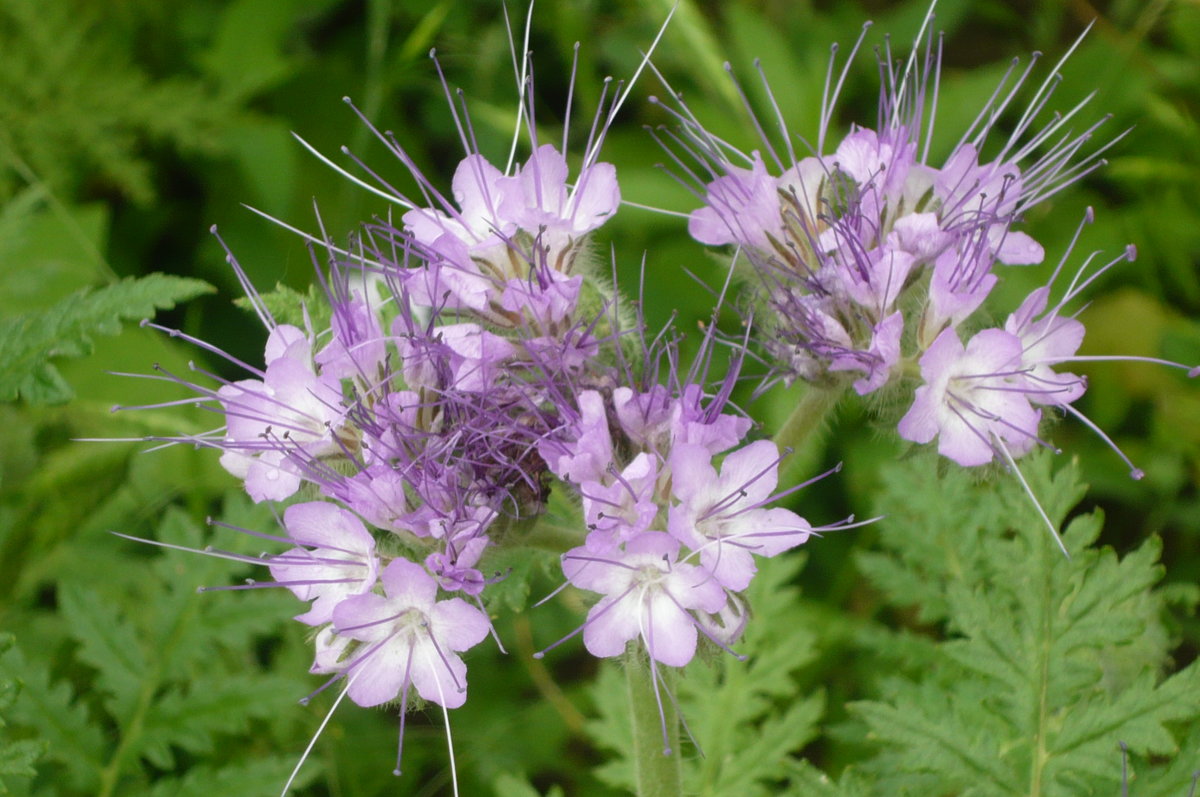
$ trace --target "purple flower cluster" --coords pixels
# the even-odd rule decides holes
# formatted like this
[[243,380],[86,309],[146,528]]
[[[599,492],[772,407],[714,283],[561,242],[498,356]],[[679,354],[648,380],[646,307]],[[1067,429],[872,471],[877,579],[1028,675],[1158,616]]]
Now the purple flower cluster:
[[[294,618],[314,630],[312,669],[362,707],[421,699],[450,709],[466,700],[467,667],[460,655],[494,633],[487,607],[487,587],[507,575],[485,565],[496,547],[533,542],[552,491],[579,513],[576,539],[558,548],[566,584],[600,595],[581,627],[586,648],[597,657],[617,656],[633,643],[662,665],[683,666],[694,657],[701,637],[726,650],[739,638],[748,616],[744,593],[756,571],[755,559],[793,548],[820,530],[789,510],[768,506],[790,490],[778,491],[780,452],[772,441],[750,439],[752,421],[729,403],[742,355],[735,347],[728,373],[708,379],[717,341],[710,326],[693,367],[681,374],[676,339],[670,331],[648,337],[641,315],[631,324],[606,273],[590,261],[586,237],[614,214],[621,200],[614,167],[595,158],[612,115],[624,98],[618,92],[593,130],[581,169],[570,175],[565,156],[527,127],[533,151],[524,163],[502,170],[471,149],[454,172],[449,197],[422,174],[391,134],[375,133],[413,174],[421,199],[403,196],[379,179],[370,189],[405,209],[398,224],[380,218],[368,221],[345,248],[309,235],[329,308],[305,307],[302,323],[280,323],[229,252],[227,256],[267,333],[263,368],[250,365],[194,340],[245,371],[245,378],[209,385],[175,376],[225,421],[215,433],[177,440],[221,450],[221,463],[257,502],[287,502],[281,520],[286,551],[254,560],[270,569],[271,585],[289,589],[307,607]],[[465,117],[463,141],[474,140]]]
[[[737,372],[736,363],[720,390],[709,397],[694,376],[662,385],[630,380],[607,395],[593,389],[578,394],[578,415],[556,435],[542,441],[538,447],[551,472],[578,491],[588,532],[583,544],[562,554],[563,570],[569,584],[603,596],[591,609],[581,629],[586,648],[599,658],[620,655],[630,640],[639,640],[654,662],[683,667],[694,657],[701,634],[725,650],[739,637],[745,622],[741,595],[756,573],[755,557],[770,557],[803,543],[817,530],[792,510],[766,507],[776,500],[780,451],[769,439],[746,442],[751,420],[730,410],[727,396]],[[732,612],[742,620],[731,627],[727,620]],[[719,469],[712,462],[723,454]]]
[[[689,231],[702,244],[739,246],[762,279],[771,322],[768,347],[784,378],[819,379],[831,372],[848,371],[858,375],[853,387],[861,396],[875,392],[901,372],[908,344],[923,352],[944,329],[958,327],[980,307],[997,282],[996,265],[1027,265],[1042,262],[1043,250],[1035,240],[1011,227],[1025,210],[1095,165],[1094,157],[1073,172],[1065,171],[1070,158],[1092,134],[1068,135],[1023,174],[1018,164],[1036,144],[1053,135],[1066,121],[1056,120],[1019,147],[1036,114],[1027,114],[993,161],[981,162],[979,154],[998,112],[1011,101],[1024,76],[1000,99],[994,98],[941,167],[928,162],[928,138],[920,145],[927,86],[939,68],[927,46],[923,65],[916,52],[906,65],[882,64],[889,72],[876,130],[857,126],[828,153],[821,151],[797,161],[789,146],[790,166],[771,148],[769,152],[782,174],[772,177],[760,153],[735,154],[683,115],[684,130],[705,167],[719,176],[702,186],[704,206],[690,214]],[[825,109],[819,147],[823,146],[829,111]],[[739,167],[733,159],[744,159],[750,168]]]
[[1121,259],[1133,260],[1133,249],[1084,280],[1079,274],[1064,299],[1048,310],[1051,281],[1034,291],[1001,328],[989,328],[982,306],[1007,267],[1042,263],[1043,246],[1016,227],[1027,210],[1101,165],[1100,154],[1115,141],[1076,159],[1101,122],[1076,133],[1067,126],[1084,103],[1039,124],[1059,78],[1055,71],[1036,91],[1011,131],[987,159],[980,154],[998,134],[994,123],[1016,99],[1038,58],[1018,74],[1016,62],[944,161],[929,159],[942,51],[924,34],[907,60],[894,61],[889,50],[880,57],[883,86],[875,129],[854,125],[835,147],[824,147],[829,121],[845,72],[833,84],[833,61],[823,104],[819,137],[813,155],[797,159],[780,114],[775,120],[786,138],[784,154],[762,133],[774,175],[760,152],[742,153],[708,133],[681,103],[682,134],[673,134],[668,149],[684,151],[700,164],[700,173],[680,156],[676,161],[696,181],[703,206],[689,215],[690,234],[703,244],[736,246],[756,275],[758,338],[772,363],[773,380],[801,379],[830,386],[840,383],[839,372],[849,372],[855,392],[865,396],[893,384],[909,390],[917,371],[921,380],[898,427],[900,437],[918,443],[937,441],[938,451],[963,466],[1010,461],[1040,444],[1039,429],[1044,406],[1078,414],[1070,405],[1087,389],[1083,378],[1054,368],[1076,359],[1084,326],[1062,308],[1081,288]]

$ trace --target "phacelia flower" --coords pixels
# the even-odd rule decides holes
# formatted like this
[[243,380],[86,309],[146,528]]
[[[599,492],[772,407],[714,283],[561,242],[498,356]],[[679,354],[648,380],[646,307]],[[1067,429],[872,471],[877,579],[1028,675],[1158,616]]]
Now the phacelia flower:
[[778,480],[779,453],[773,441],[760,440],[726,455],[718,475],[707,451],[697,446],[686,444],[676,446],[671,453],[672,493],[681,503],[671,505],[668,524],[670,534],[697,553],[704,566],[722,586],[734,591],[746,590],[755,572],[754,556],[773,556],[805,542],[812,530],[807,521],[787,509],[764,507],[773,499]]
[[460,598],[437,601],[437,582],[419,565],[404,559],[394,559],[380,574],[385,595],[365,594],[350,597],[338,603],[333,613],[333,626],[337,634],[364,643],[351,654],[354,658],[344,671],[349,681],[348,694],[359,705],[369,707],[406,697],[408,688],[413,685],[423,699],[448,708],[457,708],[466,701],[466,665],[457,654],[473,647],[486,637],[490,624],[483,613]]
[[289,538],[300,544],[312,548],[295,548],[266,560],[270,571],[277,582],[288,587],[301,601],[313,601],[312,608],[294,619],[309,625],[321,625],[330,621],[335,606],[348,596],[367,592],[375,588],[379,565],[375,550],[375,539],[354,514],[329,502],[318,501],[292,505],[285,510],[284,522]]
[[[755,321],[772,366],[772,379],[829,382],[837,372],[859,372],[853,388],[865,396],[904,376],[903,362],[918,359],[944,329],[958,326],[978,309],[997,282],[997,266],[1036,264],[1045,256],[1039,243],[1015,227],[1029,208],[1097,167],[1103,147],[1075,162],[1076,157],[1096,126],[1075,134],[1064,127],[1081,105],[1036,129],[1033,121],[1052,95],[1056,76],[1050,76],[991,161],[981,158],[982,146],[994,132],[999,108],[1009,105],[1031,72],[1007,76],[958,145],[940,163],[929,155],[940,60],[927,20],[910,56],[894,61],[889,48],[879,56],[883,83],[875,127],[853,125],[841,140],[829,147],[831,110],[863,38],[859,39],[840,75],[831,65],[812,154],[799,159],[781,117],[756,125],[762,149],[744,153],[707,132],[687,106],[672,111],[682,130],[670,137],[700,168],[675,157],[682,169],[702,182],[696,191],[705,203],[689,216],[689,231],[704,244],[738,246],[761,288],[756,298]],[[782,148],[763,131],[780,128]],[[1058,142],[1035,157],[1033,150],[1050,139]]]
[[246,491],[257,501],[286,499],[298,489],[302,480],[296,459],[335,453],[338,449],[333,430],[342,418],[341,393],[334,381],[319,375],[312,359],[311,342],[304,332],[294,326],[280,325],[271,330],[265,351],[266,369],[262,379],[248,379],[224,385],[216,392],[227,420],[221,463],[230,473],[245,480]]
[[982,330],[963,347],[956,330],[949,328],[942,332],[920,359],[920,368],[925,384],[917,388],[912,406],[901,420],[898,429],[901,437],[919,443],[928,443],[937,438],[939,452],[963,466],[983,465],[997,458],[998,445],[1007,445],[1012,456],[1016,457],[1030,450],[1036,441],[1041,413],[1033,408],[1023,386],[1022,357],[1025,349],[1019,337],[1000,329]]
[[563,568],[568,580],[577,587],[605,595],[590,611],[583,627],[584,643],[590,653],[600,658],[621,655],[629,641],[639,637],[652,659],[667,665],[681,667],[687,664],[695,654],[697,638],[695,611],[711,614],[721,610],[726,600],[724,590],[703,567],[677,562],[680,543],[665,533],[652,531],[634,537],[623,546],[608,553],[596,553],[587,548],[572,549],[563,555]]

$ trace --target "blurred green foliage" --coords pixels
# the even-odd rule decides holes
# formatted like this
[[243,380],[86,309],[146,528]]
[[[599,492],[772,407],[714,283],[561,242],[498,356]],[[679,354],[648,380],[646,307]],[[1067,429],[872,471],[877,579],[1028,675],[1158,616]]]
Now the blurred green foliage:
[[[164,321],[254,362],[261,357],[263,330],[231,301],[240,290],[208,228],[215,222],[255,284],[306,290],[315,272],[301,239],[242,208],[242,202],[300,229],[341,235],[390,208],[307,154],[292,132],[339,162],[342,144],[398,187],[412,189],[403,169],[340,99],[348,94],[380,130],[391,130],[432,178],[445,186],[462,150],[428,51],[433,47],[451,84],[464,88],[479,148],[499,161],[507,152],[516,98],[506,22],[494,0],[116,0],[112,2],[0,0],[0,331],[87,291],[112,291],[122,279],[164,272],[217,285],[220,290],[165,314]],[[128,328],[117,337],[95,339],[91,357],[57,364],[75,399],[59,407],[0,404],[0,625],[16,642],[1,658],[0,778],[17,794],[274,794],[330,704],[322,697],[302,709],[293,702],[320,684],[305,676],[308,653],[287,595],[191,595],[195,585],[233,583],[244,572],[173,552],[162,556],[106,532],[235,546],[239,535],[200,530],[201,519],[238,503],[212,452],[77,440],[199,432],[215,421],[185,406],[111,416],[109,406],[178,399],[169,383],[115,377],[109,372],[187,371],[189,359],[219,370],[205,353],[148,330]],[[1125,353],[1200,361],[1200,5],[1182,0],[941,0],[937,25],[946,35],[935,149],[950,147],[1014,57],[1037,49],[1055,61],[1091,22],[1093,27],[1064,69],[1056,108],[1095,93],[1080,125],[1110,114],[1097,142],[1129,129],[1104,168],[1035,212],[1027,227],[1056,261],[1088,205],[1098,218],[1072,259],[1137,243],[1138,263],[1108,273],[1089,293],[1087,353]],[[768,662],[784,685],[751,695],[726,743],[757,723],[789,728],[787,758],[765,778],[815,790],[829,771],[850,794],[870,749],[846,737],[848,701],[888,699],[860,657],[863,635],[886,633],[898,656],[925,657],[949,609],[932,594],[912,613],[881,599],[878,567],[859,568],[850,554],[878,546],[871,529],[812,542],[795,605],[763,610],[806,628],[794,663]],[[535,662],[529,654],[577,626],[582,608],[568,597],[497,625],[511,655],[477,651],[470,661],[472,699],[452,717],[464,794],[528,795],[559,785],[568,794],[605,794],[621,773],[592,774],[614,732],[595,662],[578,650]],[[654,57],[657,68],[712,131],[746,147],[755,142],[724,60],[760,110],[767,99],[754,68],[759,60],[791,129],[813,136],[831,41],[851,42],[866,18],[904,44],[921,24],[925,1],[683,0]],[[1082,406],[1149,475],[1137,484],[1095,435],[1068,420],[1053,433],[1092,486],[1082,508],[1102,507],[1108,519],[1100,540],[1125,553],[1160,535],[1166,585],[1200,582],[1200,389],[1173,371],[1103,362],[1087,369],[1091,389]],[[580,43],[570,140],[579,151],[607,76],[629,78],[673,2],[540,2],[532,26],[539,128],[559,136],[576,41]],[[438,794],[449,788],[439,715],[410,717],[403,779],[392,779],[395,720],[384,713],[342,709],[326,729],[306,774],[311,795]],[[710,312],[712,284],[723,266],[691,242],[679,218],[629,207],[599,233],[600,252],[613,246],[623,289],[633,293],[646,251],[648,319],[689,329]],[[806,491],[797,506],[811,519],[869,512],[881,487],[881,467],[901,453],[863,412],[844,408],[812,463],[846,462],[843,474]],[[686,212],[695,201],[657,166],[667,158],[643,128],[670,121],[648,99],[667,90],[647,73],[609,134],[604,158],[618,164],[624,198],[641,205]],[[1179,612],[1162,627],[1162,668],[1179,671],[1200,652],[1200,623]],[[837,120],[873,122],[877,76],[868,54],[851,73]],[[1182,794],[1185,773],[1200,764],[1195,731],[1155,794]],[[1011,307],[1048,272],[1037,268],[1008,271],[997,307]],[[826,719],[789,717],[787,702],[825,693]],[[781,390],[753,409],[764,419],[786,415],[793,397]],[[733,781],[723,759],[704,764],[706,789]],[[728,663],[699,676],[697,688],[734,676]],[[173,634],[205,635],[222,634],[172,648]],[[554,579],[540,575],[533,594],[553,590]],[[695,729],[707,735],[711,718],[700,714]],[[508,9],[518,30],[525,9]]]

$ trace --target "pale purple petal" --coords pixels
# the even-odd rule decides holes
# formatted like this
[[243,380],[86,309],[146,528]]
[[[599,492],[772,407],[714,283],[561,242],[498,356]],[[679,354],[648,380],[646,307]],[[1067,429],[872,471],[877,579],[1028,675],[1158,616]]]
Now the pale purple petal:
[[342,549],[365,555],[374,551],[374,539],[356,515],[328,502],[319,501],[292,505],[284,511],[284,525],[291,539],[301,544],[330,549]]
[[777,182],[767,172],[760,155],[756,152],[751,170],[728,166],[728,173],[706,185],[705,206],[691,213],[688,226],[689,234],[699,242],[710,245],[743,244],[766,250],[771,249],[771,238],[781,239],[783,235],[781,211]]
[[397,558],[392,560],[382,572],[380,577],[389,601],[419,609],[424,612],[428,612],[434,604],[437,591],[437,584],[421,565],[403,558]]
[[465,651],[479,643],[487,636],[490,626],[488,619],[479,609],[460,598],[454,598],[438,602],[433,608],[430,615],[435,635],[445,648],[455,651]]
[[[371,707],[381,705],[399,697],[409,671],[411,650],[408,646],[383,643],[375,647],[349,671],[348,695],[358,706]],[[361,651],[351,655],[361,656]]]
[[460,657],[443,649],[440,657],[432,644],[425,641],[414,647],[411,679],[419,695],[427,701],[449,708],[457,708],[462,706],[466,699],[466,667]]
[[737,542],[725,542],[725,537],[707,542],[700,550],[701,562],[720,586],[736,592],[744,591],[750,584],[757,569],[752,553]]
[[1044,257],[1044,250],[1040,244],[1026,233],[1007,230],[1004,225],[993,225],[989,230],[989,240],[993,245],[998,260],[1007,265],[1030,265],[1042,263]]
[[774,492],[778,479],[779,450],[775,443],[769,440],[759,440],[727,455],[722,464],[718,492],[728,494],[736,492],[741,494],[734,506],[745,506],[755,504],[765,500]]
[[953,236],[942,229],[935,213],[925,212],[905,215],[896,221],[888,238],[888,247],[907,252],[921,262],[929,261],[938,256],[953,240]]
[[286,357],[291,357],[299,359],[307,359],[309,354],[308,338],[305,332],[292,325],[280,324],[270,331],[266,345],[264,360],[268,365],[274,361]]
[[300,477],[288,469],[289,463],[285,461],[282,453],[275,451],[268,451],[250,460],[245,475],[245,490],[255,502],[270,501],[281,501],[293,495],[299,488],[301,481]]
[[570,220],[572,232],[583,234],[599,227],[616,212],[620,203],[620,194],[615,167],[608,163],[596,163],[582,172],[577,180],[570,202]]
[[635,596],[628,595],[623,597],[613,596],[603,598],[589,611],[583,632],[584,644],[589,653],[598,657],[611,657],[620,655],[624,652],[627,642],[638,636],[640,632],[639,620],[642,613]]
[[630,584],[633,577],[632,571],[621,561],[622,555],[613,543],[607,550],[583,546],[568,550],[562,557],[562,566],[565,578],[576,587],[604,594],[613,594],[621,592]]
[[478,154],[470,154],[460,162],[452,179],[452,193],[462,212],[462,217],[470,228],[477,233],[500,228],[501,222],[496,210],[505,198],[501,187],[505,178],[502,172]]
[[868,353],[871,357],[866,377],[855,382],[853,386],[858,395],[866,395],[881,387],[888,381],[893,367],[899,362],[901,351],[901,340],[904,323],[903,312],[897,311],[874,326]]
[[650,656],[663,664],[680,667],[687,665],[696,653],[697,631],[693,620],[689,614],[681,609],[667,594],[659,593],[648,599],[644,611],[642,635]]

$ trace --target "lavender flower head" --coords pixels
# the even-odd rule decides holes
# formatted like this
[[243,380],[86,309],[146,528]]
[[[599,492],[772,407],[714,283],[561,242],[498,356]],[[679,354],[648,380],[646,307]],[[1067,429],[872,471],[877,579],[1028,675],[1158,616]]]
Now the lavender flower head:
[[[739,246],[763,287],[760,301],[766,306],[763,336],[779,377],[821,381],[842,370],[857,374],[854,389],[865,396],[900,375],[902,360],[915,356],[901,343],[911,335],[918,356],[946,327],[957,327],[979,307],[997,282],[994,266],[1041,263],[1043,248],[1014,226],[1025,211],[1098,166],[1102,148],[1075,164],[1070,161],[1098,126],[1075,135],[1065,127],[1080,106],[1038,128],[1036,120],[1053,93],[1054,77],[1048,78],[992,161],[979,160],[1001,111],[1013,102],[1036,61],[1014,78],[1015,64],[941,166],[929,160],[942,46],[933,42],[929,17],[910,57],[895,61],[889,47],[879,56],[883,85],[876,128],[856,127],[830,150],[825,147],[831,119],[847,71],[866,35],[861,36],[837,79],[832,58],[813,155],[798,159],[778,109],[774,122],[780,127],[786,148],[782,153],[764,133],[760,141],[766,152],[741,153],[707,133],[684,106],[675,112],[683,131],[670,138],[697,161],[700,172],[677,157],[678,164],[701,182],[703,206],[691,214],[688,231],[703,244]],[[1065,131],[1057,143],[1023,168],[1040,144]],[[767,160],[779,171],[771,175]]]
[[739,351],[714,385],[707,384],[717,342],[715,326],[709,325],[694,363],[681,372],[675,340],[659,335],[648,345],[643,334],[637,369],[625,361],[604,380],[618,386],[605,391],[585,390],[578,394],[579,413],[556,434],[544,439],[538,447],[550,470],[578,491],[589,531],[585,543],[562,554],[562,569],[568,584],[601,595],[578,630],[541,651],[540,656],[581,632],[587,650],[600,658],[621,655],[631,641],[644,649],[652,663],[679,667],[691,662],[702,639],[728,653],[744,628],[745,592],[756,573],[756,558],[775,556],[806,542],[815,533],[854,525],[852,520],[817,528],[791,510],[767,506],[796,489],[777,491],[781,453],[773,441],[748,439],[753,423],[730,402],[744,355]]
[[[1116,262],[1134,259],[1132,250],[1090,274],[1082,267],[1061,300],[1048,311],[1051,287],[1066,262],[1010,316],[1003,329],[987,329],[985,302],[1008,267],[1036,265],[1044,260],[1043,246],[1018,227],[1025,212],[1103,165],[1101,157],[1120,135],[1081,155],[1104,119],[1076,132],[1070,125],[1088,99],[1062,113],[1048,111],[1065,57],[1035,89],[1007,135],[996,125],[1029,83],[1040,56],[1023,67],[1016,60],[944,160],[930,158],[941,66],[941,40],[932,36],[932,7],[908,57],[896,58],[887,44],[878,57],[882,85],[875,127],[854,126],[837,144],[827,145],[833,111],[851,63],[866,38],[866,27],[839,73],[835,45],[821,106],[818,135],[807,157],[798,158],[775,96],[762,79],[773,106],[773,118],[754,122],[762,149],[745,153],[709,133],[682,101],[664,106],[680,124],[662,141],[702,205],[689,215],[689,233],[703,244],[733,247],[749,267],[759,343],[771,368],[761,391],[779,381],[804,380],[834,392],[847,383],[864,397],[890,385],[887,401],[916,388],[896,430],[915,444],[937,442],[938,452],[964,466],[1006,463],[1046,443],[1040,436],[1044,406],[1075,415],[1111,444],[1107,437],[1071,406],[1087,390],[1084,379],[1055,369],[1078,358],[1084,326],[1063,307]],[[778,128],[781,147],[765,130]]]

